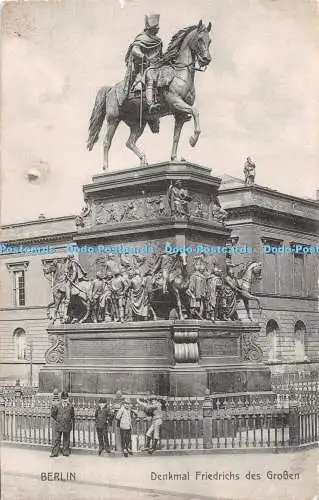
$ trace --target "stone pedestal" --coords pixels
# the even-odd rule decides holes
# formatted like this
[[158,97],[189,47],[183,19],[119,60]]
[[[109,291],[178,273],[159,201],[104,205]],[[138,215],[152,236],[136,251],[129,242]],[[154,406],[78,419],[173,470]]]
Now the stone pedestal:
[[[213,212],[213,200],[217,198],[217,194],[221,179],[211,175],[210,169],[186,162],[167,162],[133,169],[100,174],[93,177],[93,183],[83,186],[84,196],[87,201],[86,216],[79,219],[77,235],[73,239],[78,246],[86,247],[87,252],[79,253],[79,261],[90,277],[94,277],[97,270],[103,270],[109,254],[90,253],[90,249],[100,244],[112,246],[118,245],[150,248],[149,262],[153,253],[154,260],[163,249],[168,241],[172,246],[198,246],[202,245],[223,246],[231,231],[217,219]],[[176,181],[180,181],[182,188],[187,192],[190,199],[188,206],[188,214],[184,215],[172,210],[169,194],[170,186],[175,185]],[[214,259],[223,270],[225,266],[225,253],[217,253],[213,255],[207,255],[208,264]],[[159,314],[162,319],[168,319],[168,304],[159,305]],[[191,270],[195,254],[187,254],[187,267]],[[141,266],[142,274],[146,269],[146,264]],[[127,260],[135,260],[129,254]]]
[[[40,371],[39,388],[41,392],[50,392],[55,388],[81,394],[113,394],[120,390],[124,393],[133,394],[152,392],[163,395],[182,396],[203,396],[207,388],[212,393],[258,392],[270,390],[270,371],[262,365],[251,360],[243,358],[242,339],[253,337],[255,332],[259,330],[258,325],[239,322],[217,322],[186,320],[172,321],[166,320],[124,323],[62,325],[48,329],[49,337],[52,344],[46,354],[46,366]],[[185,347],[181,350],[176,349],[176,339],[180,341],[177,345]],[[250,352],[253,359],[255,347],[252,343]],[[186,349],[187,344],[193,349]]]
[[[218,322],[191,319],[190,311],[177,315],[177,298],[172,294],[161,294],[157,301],[155,292],[153,305],[158,320],[72,324],[58,325],[48,329],[51,345],[46,354],[46,364],[40,372],[39,389],[43,392],[50,392],[55,388],[81,394],[113,394],[120,389],[123,393],[132,394],[152,392],[163,395],[192,396],[203,396],[208,388],[211,393],[244,392],[270,389],[269,372],[259,361],[261,354],[256,341],[260,325],[238,321]],[[83,188],[86,205],[77,221],[78,231],[74,238],[80,263],[91,280],[99,270],[104,274],[117,268],[123,274],[138,268],[142,276],[150,276],[167,243],[173,246],[196,248],[195,252],[186,250],[182,279],[188,279],[195,269],[194,264],[206,245],[224,247],[230,233],[218,215],[217,193],[221,180],[211,175],[210,169],[186,162],[167,162],[146,167],[100,174],[93,177],[93,182]],[[144,252],[144,259],[139,254],[98,252],[98,245],[113,247],[121,245],[153,250]],[[225,271],[225,251],[213,254],[204,252],[206,271],[210,272],[213,260]],[[170,195],[172,187],[183,190],[185,203],[175,206]],[[175,319],[184,315],[183,319]]]

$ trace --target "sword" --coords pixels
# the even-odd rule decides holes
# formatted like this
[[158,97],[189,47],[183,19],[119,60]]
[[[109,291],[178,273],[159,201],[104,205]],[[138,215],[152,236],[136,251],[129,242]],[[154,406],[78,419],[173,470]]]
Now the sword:
[[[141,80],[140,100],[140,130],[142,127],[142,123],[143,105],[143,84]],[[141,77],[143,77],[143,59],[142,57],[141,64]]]

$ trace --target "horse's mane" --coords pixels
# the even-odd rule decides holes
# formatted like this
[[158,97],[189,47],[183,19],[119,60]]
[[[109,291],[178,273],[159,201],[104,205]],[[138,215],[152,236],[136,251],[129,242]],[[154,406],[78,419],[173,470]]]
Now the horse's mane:
[[162,63],[165,63],[173,61],[177,58],[178,54],[179,56],[181,46],[186,36],[197,27],[197,25],[193,25],[187,27],[180,30],[174,35],[169,43],[168,47],[166,51],[161,60]]

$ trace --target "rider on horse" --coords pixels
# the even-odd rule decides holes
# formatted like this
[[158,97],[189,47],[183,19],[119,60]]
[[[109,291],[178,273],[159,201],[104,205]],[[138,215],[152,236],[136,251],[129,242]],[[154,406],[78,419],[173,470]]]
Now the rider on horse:
[[[77,283],[84,280],[88,281],[87,274],[82,267],[78,262],[74,260],[74,256],[70,255],[66,259],[65,263],[64,284],[64,289],[66,296],[66,303],[70,302],[71,295],[73,286],[79,284]],[[77,290],[72,293],[77,294]],[[62,292],[61,288],[60,289]]]
[[159,28],[159,14],[150,14],[145,16],[145,27],[143,32],[137,35],[128,49],[125,59],[127,70],[124,82],[124,95],[126,98],[130,90],[138,90],[142,92],[144,85],[146,90],[146,98],[150,112],[158,111],[160,105],[155,103],[155,91],[157,74],[155,69],[162,55],[162,41],[157,35]]

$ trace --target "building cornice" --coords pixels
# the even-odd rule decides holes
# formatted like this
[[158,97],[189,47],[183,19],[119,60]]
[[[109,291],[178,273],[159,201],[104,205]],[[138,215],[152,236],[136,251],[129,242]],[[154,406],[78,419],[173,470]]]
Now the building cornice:
[[18,222],[14,223],[4,224],[0,226],[0,230],[1,230],[25,227],[26,226],[38,225],[55,222],[61,222],[69,220],[75,220],[77,216],[75,215],[69,215],[67,216],[56,217],[48,218],[31,220]]
[[72,232],[69,232],[57,234],[48,234],[39,236],[11,239],[3,240],[3,244],[15,246],[20,244],[30,244],[47,243],[45,244],[63,241],[72,241],[73,237],[77,234],[77,230]]
[[300,197],[281,192],[261,185],[255,184],[248,185],[244,184],[240,186],[227,187],[227,183],[223,184],[223,182],[219,190],[219,193],[225,195],[223,194],[242,192],[256,192],[272,196],[290,201],[292,201],[310,206],[315,209],[319,210],[319,203],[318,201]]
[[308,217],[304,215],[298,215],[298,214],[272,208],[261,206],[256,204],[254,199],[251,204],[249,202],[245,205],[229,207],[225,207],[229,215],[227,222],[227,225],[232,224],[231,217],[234,216],[238,219],[238,217],[250,215],[252,223],[260,223],[255,219],[259,216],[263,216],[272,217],[273,219],[278,218],[288,221],[293,224],[295,230],[296,230],[295,225],[296,221],[302,225],[307,224],[318,225],[319,221],[312,217]]

